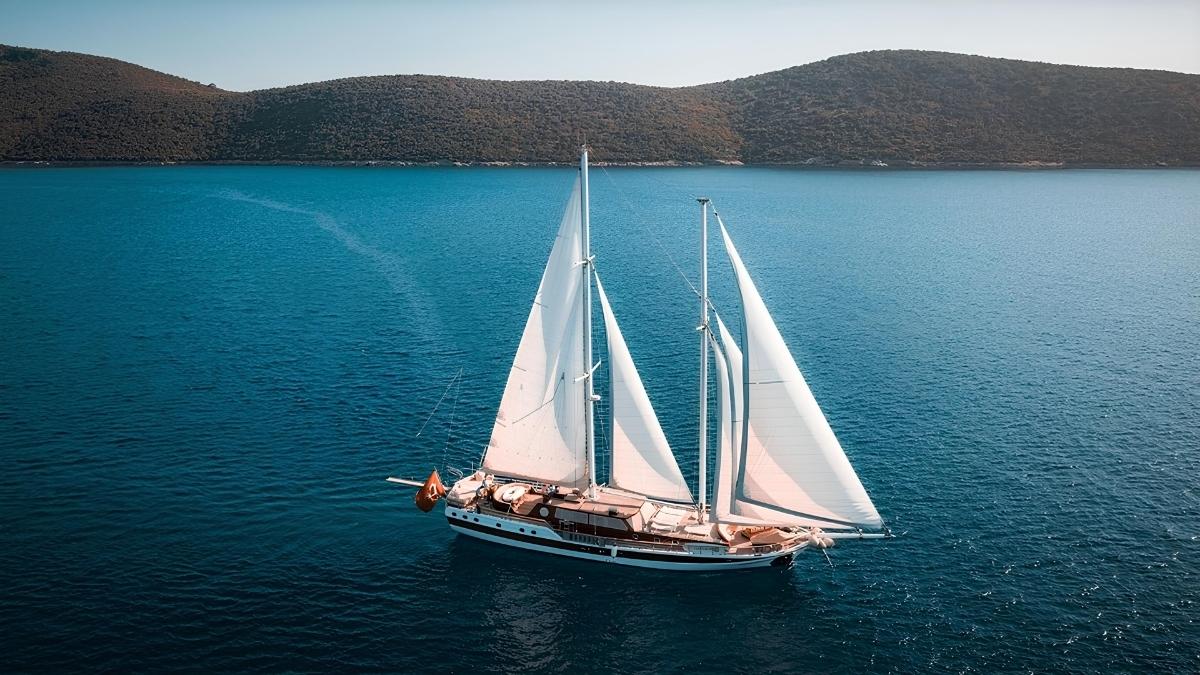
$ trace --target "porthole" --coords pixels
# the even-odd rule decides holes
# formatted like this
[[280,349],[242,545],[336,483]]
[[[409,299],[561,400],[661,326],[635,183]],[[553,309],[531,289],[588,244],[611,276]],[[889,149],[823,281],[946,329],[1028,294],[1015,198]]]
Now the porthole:
[[549,516],[549,510],[546,506],[540,507],[538,512],[540,516],[544,518]]
[[525,531],[525,529],[523,528],[519,528],[519,532],[524,533]]
[[474,518],[473,521],[477,523],[479,522],[479,519],[478,518]]
[[494,525],[498,528],[502,528],[502,524],[498,522]]

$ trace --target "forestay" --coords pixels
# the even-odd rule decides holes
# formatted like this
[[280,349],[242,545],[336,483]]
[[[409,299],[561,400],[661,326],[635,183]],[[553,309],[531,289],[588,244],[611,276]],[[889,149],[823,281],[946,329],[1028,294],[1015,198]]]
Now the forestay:
[[723,224],[720,228],[741,296],[744,315],[744,367],[742,386],[743,422],[732,499],[747,506],[767,508],[789,518],[789,523],[827,527],[880,528],[882,521],[818,405],[761,298]]
[[576,181],[523,333],[506,385],[483,464],[485,470],[499,475],[581,488],[588,485],[586,467],[583,376],[588,368],[583,359],[582,311],[581,275],[578,268],[581,256],[581,185]]
[[598,276],[594,276],[605,323],[610,379],[610,434],[612,457],[610,485],[657,499],[680,502],[692,502],[692,497],[651,404]]

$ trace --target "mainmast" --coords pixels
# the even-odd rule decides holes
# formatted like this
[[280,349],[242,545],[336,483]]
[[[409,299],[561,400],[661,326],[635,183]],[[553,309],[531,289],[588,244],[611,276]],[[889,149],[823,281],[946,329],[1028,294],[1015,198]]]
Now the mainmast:
[[701,197],[697,199],[701,206],[701,257],[700,284],[701,322],[699,327],[701,348],[700,367],[699,426],[698,516],[701,523],[706,521],[707,481],[707,403],[708,385],[707,378],[709,327],[708,291],[707,270],[707,218],[708,198]]
[[595,460],[594,409],[595,396],[592,375],[594,371],[592,351],[592,315],[591,288],[592,256],[590,250],[590,219],[588,177],[588,149],[584,145],[581,149],[580,168],[581,198],[581,252],[582,256],[581,269],[583,277],[582,289],[583,325],[583,361],[587,370],[583,375],[585,380],[584,402],[585,441],[588,481],[588,497],[594,497],[597,483],[597,473]]

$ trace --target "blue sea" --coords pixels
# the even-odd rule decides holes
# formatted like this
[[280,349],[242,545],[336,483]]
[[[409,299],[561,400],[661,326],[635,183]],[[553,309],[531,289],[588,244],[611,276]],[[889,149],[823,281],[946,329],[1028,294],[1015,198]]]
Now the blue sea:
[[[0,181],[0,671],[321,671],[624,673],[1200,671],[1200,173],[1193,171],[879,172],[736,168],[592,169],[593,241],[598,267],[660,418],[689,480],[696,476],[697,259],[700,194],[712,198],[842,444],[896,539],[841,543],[828,555],[802,554],[791,568],[720,574],[671,574],[541,556],[453,536],[440,515],[416,511],[411,492],[383,480],[478,462],[572,181],[570,169],[235,167],[3,169]],[[711,250],[714,303],[725,319],[738,323],[728,264],[714,236]]]

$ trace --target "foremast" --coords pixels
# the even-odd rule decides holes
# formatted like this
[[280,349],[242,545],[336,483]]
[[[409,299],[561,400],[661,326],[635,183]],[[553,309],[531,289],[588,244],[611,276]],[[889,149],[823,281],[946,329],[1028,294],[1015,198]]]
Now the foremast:
[[585,430],[586,468],[588,482],[587,493],[588,497],[595,497],[597,484],[597,474],[595,458],[594,405],[597,398],[594,392],[593,377],[596,367],[593,363],[592,344],[592,316],[591,281],[593,257],[590,250],[590,220],[588,170],[588,149],[584,145],[581,149],[580,166],[581,202],[581,268],[582,280],[583,362],[587,370],[582,375],[585,381],[584,392],[584,420]]

